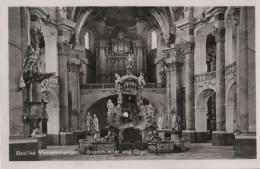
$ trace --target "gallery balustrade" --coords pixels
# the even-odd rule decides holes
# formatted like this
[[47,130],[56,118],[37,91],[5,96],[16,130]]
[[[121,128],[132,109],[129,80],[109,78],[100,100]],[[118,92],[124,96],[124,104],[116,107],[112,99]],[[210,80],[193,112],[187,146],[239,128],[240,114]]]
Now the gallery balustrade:
[[[81,89],[114,89],[115,87],[115,83],[101,83],[99,84],[91,84],[81,85]],[[157,83],[146,83],[144,86],[144,88],[148,89],[153,88],[165,88],[165,84]]]
[[[208,72],[200,74],[195,75],[195,80],[196,82],[200,82],[210,80],[216,78],[216,72],[214,71],[210,72]],[[231,64],[226,66],[225,69],[225,74],[227,75],[234,74],[236,71],[236,64],[235,62]]]

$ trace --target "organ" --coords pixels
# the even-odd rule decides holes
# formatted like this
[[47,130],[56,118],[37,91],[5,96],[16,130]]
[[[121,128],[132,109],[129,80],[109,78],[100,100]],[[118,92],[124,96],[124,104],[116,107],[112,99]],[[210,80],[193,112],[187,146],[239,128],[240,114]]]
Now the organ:
[[126,74],[127,72],[126,62],[129,55],[133,56],[133,64],[131,70],[131,72],[138,77],[141,72],[146,75],[147,70],[146,69],[146,51],[145,42],[140,35],[136,39],[126,36],[129,34],[119,31],[116,35],[108,40],[101,40],[97,41],[95,46],[96,52],[96,56],[97,60],[96,65],[97,78],[96,76],[97,83],[113,83],[115,79],[114,78],[115,73],[122,75]]

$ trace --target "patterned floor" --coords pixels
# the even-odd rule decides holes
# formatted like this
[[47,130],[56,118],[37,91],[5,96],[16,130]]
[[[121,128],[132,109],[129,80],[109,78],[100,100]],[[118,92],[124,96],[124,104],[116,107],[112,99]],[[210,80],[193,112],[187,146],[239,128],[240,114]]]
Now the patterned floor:
[[127,154],[121,155],[116,155],[112,154],[108,155],[83,155],[74,150],[78,147],[76,146],[50,146],[46,149],[39,151],[39,159],[42,160],[96,160],[151,160],[182,160],[205,159],[212,159],[210,160],[219,159],[239,159],[234,156],[234,151],[232,146],[212,146],[211,143],[197,143],[195,144],[185,145],[190,148],[187,151],[178,153],[159,153],[157,156],[155,153],[151,153],[143,155],[136,156]]

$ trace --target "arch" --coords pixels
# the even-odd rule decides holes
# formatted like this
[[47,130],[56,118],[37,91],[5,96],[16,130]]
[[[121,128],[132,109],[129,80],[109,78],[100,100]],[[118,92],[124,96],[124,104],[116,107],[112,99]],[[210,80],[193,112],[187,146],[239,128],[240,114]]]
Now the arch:
[[[79,116],[80,116],[79,121],[81,128],[84,129],[84,120],[86,112],[90,110],[91,108],[91,112],[104,112],[104,110],[103,106],[104,102],[101,101],[104,99],[106,99],[106,103],[109,98],[113,100],[115,100],[115,97],[117,97],[117,93],[115,92],[111,93],[111,91],[107,92],[103,91],[105,92],[100,92],[100,94],[96,92],[95,92],[88,94],[84,95],[86,96],[81,97],[81,110]],[[156,122],[159,117],[159,114],[163,112],[164,107],[162,104],[155,101],[157,99],[152,99],[150,98],[155,98],[153,92],[149,92],[149,93],[153,93],[153,97],[148,94],[142,94],[142,97],[147,103],[150,102],[154,105],[155,109],[155,114]],[[100,120],[104,122],[104,117],[107,116],[103,114],[98,116],[102,118]],[[124,93],[128,95],[136,96],[134,93]],[[91,107],[95,105],[95,104],[99,104],[96,106],[100,107],[98,108]],[[159,100],[158,97],[157,97],[158,101]]]
[[232,79],[230,83],[227,85],[226,90],[226,97],[225,101],[226,113],[226,129],[228,133],[233,133],[233,128],[234,128],[233,124],[233,120],[237,120],[237,116],[236,99],[236,83],[234,79]]
[[211,22],[205,25],[202,25],[198,27],[197,26],[195,33],[196,31],[195,37],[196,35],[199,36],[207,36],[207,35],[212,33],[214,30],[214,22]]
[[[79,113],[84,113],[93,105],[100,100],[104,98],[105,98],[117,95],[116,91],[112,92],[113,91],[109,91],[107,92],[102,92],[99,94],[98,92],[88,93],[81,95],[81,112]],[[142,94],[142,98],[147,99],[145,100],[151,101],[154,106],[159,110],[157,111],[162,111],[164,108],[164,102],[162,98],[162,100],[155,97],[154,96],[155,93],[151,92],[143,92]],[[163,97],[164,99],[164,95],[163,94],[159,94],[163,96],[158,96],[161,98]],[[135,94],[129,93],[126,94],[133,95]],[[83,101],[86,100],[86,102]],[[159,102],[157,101],[159,100]]]
[[59,101],[58,94],[51,88],[44,88],[42,92],[42,93],[46,93],[46,94],[50,93],[53,97],[54,100],[58,105]]
[[58,102],[56,94],[51,90],[46,90],[41,93],[46,93],[47,96],[49,100],[48,99],[47,109],[49,120],[48,118],[47,127],[47,131],[48,137],[53,138],[48,141],[48,144],[53,145],[58,145],[59,143],[58,139],[57,138],[58,133],[59,135],[60,127],[60,117],[59,106],[59,102]]
[[225,103],[233,103],[234,99],[234,95],[233,95],[235,91],[236,93],[236,80],[234,78],[227,84],[226,88],[226,92]]
[[229,17],[229,15],[230,11],[231,13],[232,7],[228,7],[225,12],[224,16],[225,20],[231,19]]
[[[195,102],[195,126],[196,132],[200,132],[205,133],[207,132],[207,114],[208,110],[207,103],[209,99],[215,91],[213,88],[203,88],[205,89],[201,89],[199,93],[197,94]],[[204,139],[203,142],[205,141]]]
[[[195,97],[195,108],[205,108],[205,106],[203,106],[207,103],[205,102],[200,102],[203,100],[201,100],[204,92],[208,90],[214,90],[212,91],[216,92],[215,84],[214,86],[210,85],[209,86],[205,86],[197,91]],[[198,103],[200,104],[197,104]]]

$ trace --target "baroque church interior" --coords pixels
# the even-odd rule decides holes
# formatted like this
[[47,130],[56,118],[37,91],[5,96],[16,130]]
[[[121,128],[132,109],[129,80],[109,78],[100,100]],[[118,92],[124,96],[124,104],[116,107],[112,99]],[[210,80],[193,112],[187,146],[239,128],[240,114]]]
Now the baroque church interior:
[[85,7],[9,7],[9,96],[10,107],[9,118],[9,135],[10,160],[37,160],[38,156],[15,156],[16,151],[47,149],[54,145],[79,145],[79,151],[84,153],[89,147],[100,150],[107,149],[114,151],[121,149],[147,149],[152,152],[165,152],[184,151],[190,145],[200,143],[210,143],[210,146],[234,146],[234,157],[256,157],[256,108],[255,51],[255,7],[89,7]]

